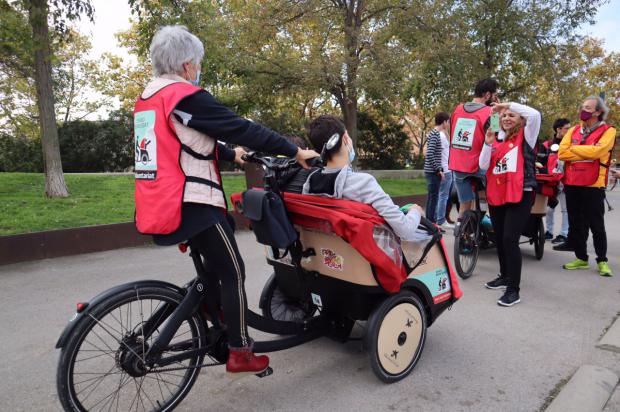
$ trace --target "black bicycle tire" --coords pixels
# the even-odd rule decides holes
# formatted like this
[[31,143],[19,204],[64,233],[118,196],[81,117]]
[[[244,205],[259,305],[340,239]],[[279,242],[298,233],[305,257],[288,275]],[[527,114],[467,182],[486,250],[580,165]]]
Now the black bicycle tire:
[[[265,299],[264,303],[261,307],[261,311],[263,316],[269,319],[284,321],[296,321],[296,318],[290,319],[292,318],[284,317],[274,316],[272,305],[272,300],[274,296],[279,289],[276,278],[273,274],[269,279],[265,285],[261,294]],[[313,315],[316,311],[316,307],[313,307],[313,310],[309,312],[304,310],[300,308],[304,313],[304,319],[314,316]]]
[[459,258],[461,253],[460,241],[462,230],[465,230],[471,221],[473,226],[473,230],[475,231],[476,227],[479,223],[475,211],[469,210],[464,213],[460,226],[459,225],[457,234],[454,241],[454,257],[455,269],[460,278],[467,279],[472,275],[477,263],[480,249],[480,239],[476,239],[475,246],[472,251],[472,262],[471,267],[466,271],[462,266]]
[[[76,352],[88,334],[97,323],[91,317],[83,317],[73,330],[62,350],[59,357],[56,380],[59,399],[65,411],[86,411],[79,401],[75,399],[74,389],[71,385],[73,381],[72,375]],[[89,308],[90,312],[94,317],[99,318],[117,308],[124,303],[131,302],[131,298],[135,297],[137,292],[133,289],[129,289],[105,300],[95,307]],[[175,396],[163,405],[159,411],[171,411],[185,398],[191,389],[200,373],[200,368],[187,369],[189,374]],[[138,293],[140,297],[161,297],[176,300],[177,304],[182,300],[182,295],[167,288],[150,286],[141,288]],[[200,339],[199,342],[206,342],[206,331],[203,319],[196,312],[192,317],[195,331],[192,328],[192,336],[195,332]],[[204,355],[192,358],[192,365],[198,365],[202,363]]]
[[545,234],[545,230],[543,222],[542,217],[538,217],[539,222],[538,223],[538,227],[536,231],[536,238],[534,243],[535,255],[537,260],[541,260],[544,254]]

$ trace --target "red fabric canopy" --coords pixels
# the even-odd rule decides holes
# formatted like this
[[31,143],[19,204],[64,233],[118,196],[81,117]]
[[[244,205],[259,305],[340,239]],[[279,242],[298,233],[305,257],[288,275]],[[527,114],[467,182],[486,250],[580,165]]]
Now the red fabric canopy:
[[[394,293],[400,291],[402,283],[406,280],[407,274],[404,266],[397,266],[394,262],[376,243],[373,238],[373,226],[386,224],[384,219],[380,216],[372,206],[353,201],[284,192],[283,197],[292,222],[301,226],[334,233],[342,238],[350,244],[374,267],[378,282],[387,292]],[[452,288],[453,298],[458,300],[462,295],[458,281],[448,259],[446,258]],[[240,194],[230,196],[234,204],[240,200]],[[442,243],[442,249],[444,256],[448,256]]]

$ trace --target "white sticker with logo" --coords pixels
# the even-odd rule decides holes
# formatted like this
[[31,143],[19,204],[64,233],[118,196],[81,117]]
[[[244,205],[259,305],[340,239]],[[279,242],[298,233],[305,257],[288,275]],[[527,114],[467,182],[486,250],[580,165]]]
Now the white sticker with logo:
[[454,133],[452,137],[452,146],[459,149],[466,150],[471,150],[473,143],[476,126],[476,119],[458,118],[454,129]]
[[311,296],[313,304],[319,307],[323,307],[322,302],[320,295],[312,293],[311,292]]
[[493,171],[493,175],[499,175],[510,172],[516,172],[517,168],[518,153],[519,147],[515,146],[509,151],[500,159],[496,162]]
[[147,110],[149,111],[136,112],[134,118],[135,152],[135,178],[143,180],[155,180],[157,172],[157,140],[154,129],[155,126],[156,114],[154,110]]

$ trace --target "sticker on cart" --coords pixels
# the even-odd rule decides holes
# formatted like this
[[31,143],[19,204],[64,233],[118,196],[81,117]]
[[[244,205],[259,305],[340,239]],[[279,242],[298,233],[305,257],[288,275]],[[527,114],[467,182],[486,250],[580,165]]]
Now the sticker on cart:
[[311,292],[311,296],[313,304],[319,307],[323,307],[321,298],[319,295],[312,293]]
[[437,304],[447,300],[451,297],[451,286],[448,272],[445,268],[424,272],[423,274],[416,276],[416,278],[424,283],[433,297],[433,303]]
[[343,271],[344,260],[343,256],[336,254],[333,250],[325,248],[321,248],[321,255],[323,258],[323,264],[329,268],[334,270]]

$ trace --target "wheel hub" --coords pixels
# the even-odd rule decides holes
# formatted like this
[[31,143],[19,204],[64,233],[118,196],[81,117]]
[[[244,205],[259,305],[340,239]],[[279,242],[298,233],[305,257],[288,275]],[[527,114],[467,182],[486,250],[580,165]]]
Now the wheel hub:
[[117,353],[116,360],[118,367],[122,369],[128,374],[133,377],[142,377],[149,371],[143,361],[144,352],[148,351],[148,346],[140,341],[122,344]]
[[399,346],[403,346],[405,343],[407,339],[407,335],[404,331],[400,333],[398,337],[397,342]]

